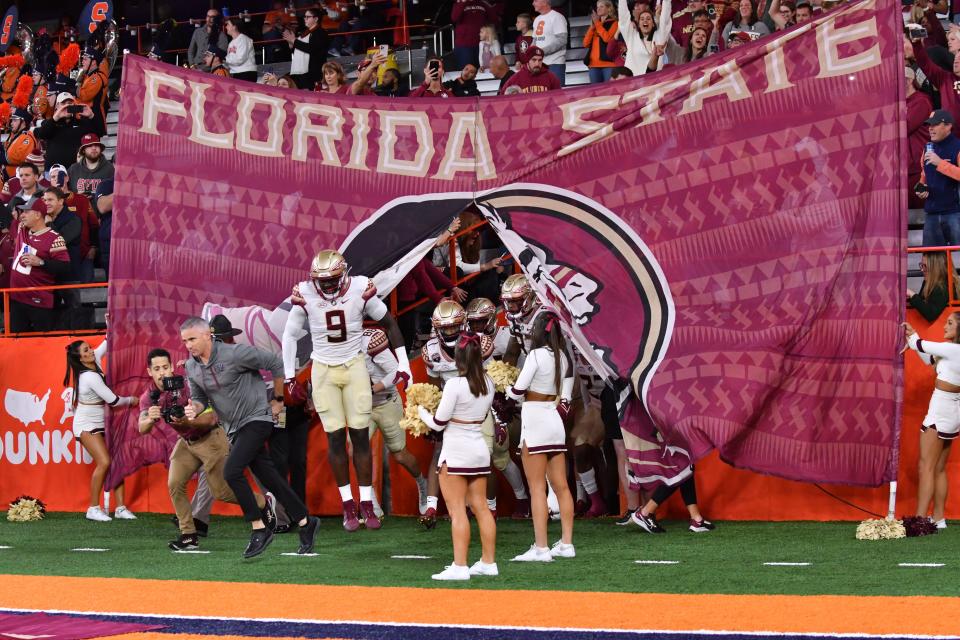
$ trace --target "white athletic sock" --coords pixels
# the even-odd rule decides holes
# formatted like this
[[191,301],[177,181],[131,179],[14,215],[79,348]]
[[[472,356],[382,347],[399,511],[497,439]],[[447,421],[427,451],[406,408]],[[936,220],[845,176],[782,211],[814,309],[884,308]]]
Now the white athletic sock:
[[487,505],[489,510],[492,511],[496,511],[497,507],[497,501],[496,497],[491,499],[487,499]]
[[579,474],[579,479],[582,483],[588,495],[594,495],[598,490],[594,468],[589,470]]
[[584,488],[581,480],[579,475],[577,475],[575,483],[576,489],[576,499],[578,502],[586,500],[587,494]]
[[427,479],[421,475],[415,478],[415,481],[419,489],[426,493]]
[[502,473],[510,485],[517,499],[527,499],[528,495],[523,482],[522,473],[518,465],[511,459],[507,464]]
[[372,501],[374,492],[372,486],[359,486],[360,500],[361,502]]
[[438,507],[438,496],[427,496],[427,509],[432,508],[436,510]]
[[342,502],[353,500],[352,490],[350,485],[339,486],[339,491],[341,498]]
[[548,510],[555,513],[559,513],[560,510],[558,498],[551,485],[548,479],[547,483],[548,493],[547,498]]

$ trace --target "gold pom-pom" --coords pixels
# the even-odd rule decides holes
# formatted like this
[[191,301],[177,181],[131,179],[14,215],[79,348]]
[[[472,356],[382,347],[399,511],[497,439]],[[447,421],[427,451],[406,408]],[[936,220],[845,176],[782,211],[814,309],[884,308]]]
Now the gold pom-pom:
[[7,520],[13,522],[25,522],[38,521],[43,518],[45,511],[45,506],[41,500],[27,496],[22,496],[10,504],[7,514]]
[[872,519],[863,520],[857,527],[856,532],[856,539],[861,540],[877,540],[906,538],[906,530],[902,521],[898,520]]
[[410,386],[406,392],[406,404],[403,417],[400,421],[399,426],[416,438],[429,433],[431,429],[419,418],[419,407],[423,407],[432,414],[439,404],[441,397],[440,389],[436,385],[425,383],[417,383]]
[[503,361],[495,360],[489,363],[486,367],[486,372],[494,382],[496,391],[500,392],[504,392],[515,384],[520,372],[519,369]]

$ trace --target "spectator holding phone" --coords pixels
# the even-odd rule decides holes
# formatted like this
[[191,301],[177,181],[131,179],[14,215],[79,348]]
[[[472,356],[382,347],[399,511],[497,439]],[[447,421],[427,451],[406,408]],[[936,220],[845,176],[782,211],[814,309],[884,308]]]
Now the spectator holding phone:
[[434,97],[445,98],[454,97],[453,93],[443,85],[442,81],[444,70],[442,59],[435,56],[428,59],[427,64],[424,70],[425,80],[421,86],[411,92],[410,97]]
[[940,95],[941,108],[949,112],[954,122],[960,117],[960,66],[960,55],[954,56],[952,71],[946,71],[931,60],[921,43],[922,35],[918,30],[911,30],[904,42],[904,55],[907,60],[915,59],[918,66],[929,80],[933,88],[937,89]]
[[[583,45],[587,50],[586,62],[591,83],[609,81],[612,70],[616,65],[608,53],[608,44],[616,38],[618,26],[616,10],[612,0],[597,0],[596,9],[591,12],[591,23],[583,40]],[[695,3],[702,0],[694,0]]]
[[925,121],[933,109],[932,101],[926,93],[918,90],[916,83],[916,72],[910,67],[905,67],[907,122],[907,143],[909,158],[907,165],[908,183],[908,207],[912,209],[924,208],[924,204],[914,187],[920,183],[922,168],[921,159],[924,153],[926,145],[930,142],[930,133]]
[[78,104],[72,94],[62,91],[57,97],[53,117],[42,121],[33,133],[37,139],[46,143],[45,170],[49,170],[53,165],[60,164],[68,166],[75,162],[82,138],[87,134],[94,133],[93,110],[87,105]]
[[953,134],[954,118],[949,111],[941,109],[932,112],[925,122],[929,129],[931,141],[927,146],[923,158],[923,171],[920,182],[927,188],[918,192],[925,201],[925,216],[923,234],[923,246],[951,246],[960,243],[960,176],[960,138]]
[[327,60],[327,52],[329,45],[329,40],[326,33],[321,26],[320,9],[310,8],[304,14],[305,29],[297,36],[292,29],[286,28],[281,35],[287,43],[292,52],[290,74],[300,89],[312,89],[317,81],[321,80],[323,76],[323,68]]

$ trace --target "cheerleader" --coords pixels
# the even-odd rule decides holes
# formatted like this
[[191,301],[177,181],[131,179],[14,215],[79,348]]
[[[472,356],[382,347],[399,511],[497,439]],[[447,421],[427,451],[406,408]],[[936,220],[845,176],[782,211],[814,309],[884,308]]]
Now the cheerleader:
[[[496,523],[486,504],[487,477],[490,471],[491,456],[482,432],[482,425],[490,410],[496,386],[484,371],[480,334],[464,333],[456,345],[455,360],[459,376],[446,380],[440,402],[434,416],[421,407],[419,413],[424,423],[433,430],[445,432],[438,461],[440,488],[450,515],[455,562],[431,577],[435,580],[468,580],[472,576],[497,576],[498,570],[495,560]],[[468,502],[477,520],[482,544],[481,559],[471,567],[467,568],[467,557],[470,540],[470,525],[466,510]]]
[[947,497],[948,482],[946,467],[952,441],[956,438],[960,429],[960,351],[960,313],[954,312],[948,318],[944,327],[944,343],[939,343],[922,340],[911,325],[903,323],[909,348],[914,349],[925,363],[935,365],[937,377],[927,414],[922,423],[920,439],[920,452],[918,464],[918,490],[917,515],[926,517],[931,500],[933,504],[933,521],[940,530],[946,528],[944,511]]
[[[94,351],[86,341],[78,340],[67,345],[66,361],[67,365],[64,386],[71,386],[74,410],[73,425],[74,435],[94,460],[95,464],[90,486],[90,505],[86,513],[86,519],[100,522],[111,521],[110,517],[100,506],[100,497],[111,460],[104,438],[105,428],[104,405],[108,404],[112,407],[134,405],[137,401],[136,397],[118,397],[106,384],[99,363],[106,351],[106,340]],[[114,514],[115,518],[128,520],[137,519],[124,505],[124,492],[122,482],[116,489],[117,506]]]
[[[521,427],[520,446],[524,470],[530,490],[535,543],[528,551],[515,557],[513,561],[550,562],[556,557],[571,558],[576,556],[572,540],[574,511],[572,498],[567,483],[566,473],[564,421],[569,412],[574,380],[572,366],[567,353],[567,345],[556,315],[544,312],[537,319],[533,328],[530,350],[516,383],[507,395],[516,400],[525,399],[521,411]],[[547,479],[560,501],[561,539],[548,549]]]

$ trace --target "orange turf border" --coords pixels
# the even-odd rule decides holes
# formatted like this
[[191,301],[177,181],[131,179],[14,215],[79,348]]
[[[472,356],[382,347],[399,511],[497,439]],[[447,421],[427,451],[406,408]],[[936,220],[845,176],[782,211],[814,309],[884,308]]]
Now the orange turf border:
[[86,612],[241,618],[521,627],[685,631],[699,630],[736,632],[886,634],[944,636],[960,634],[960,598],[937,597],[624,594],[620,593],[439,589],[240,583],[0,575],[0,608]]

